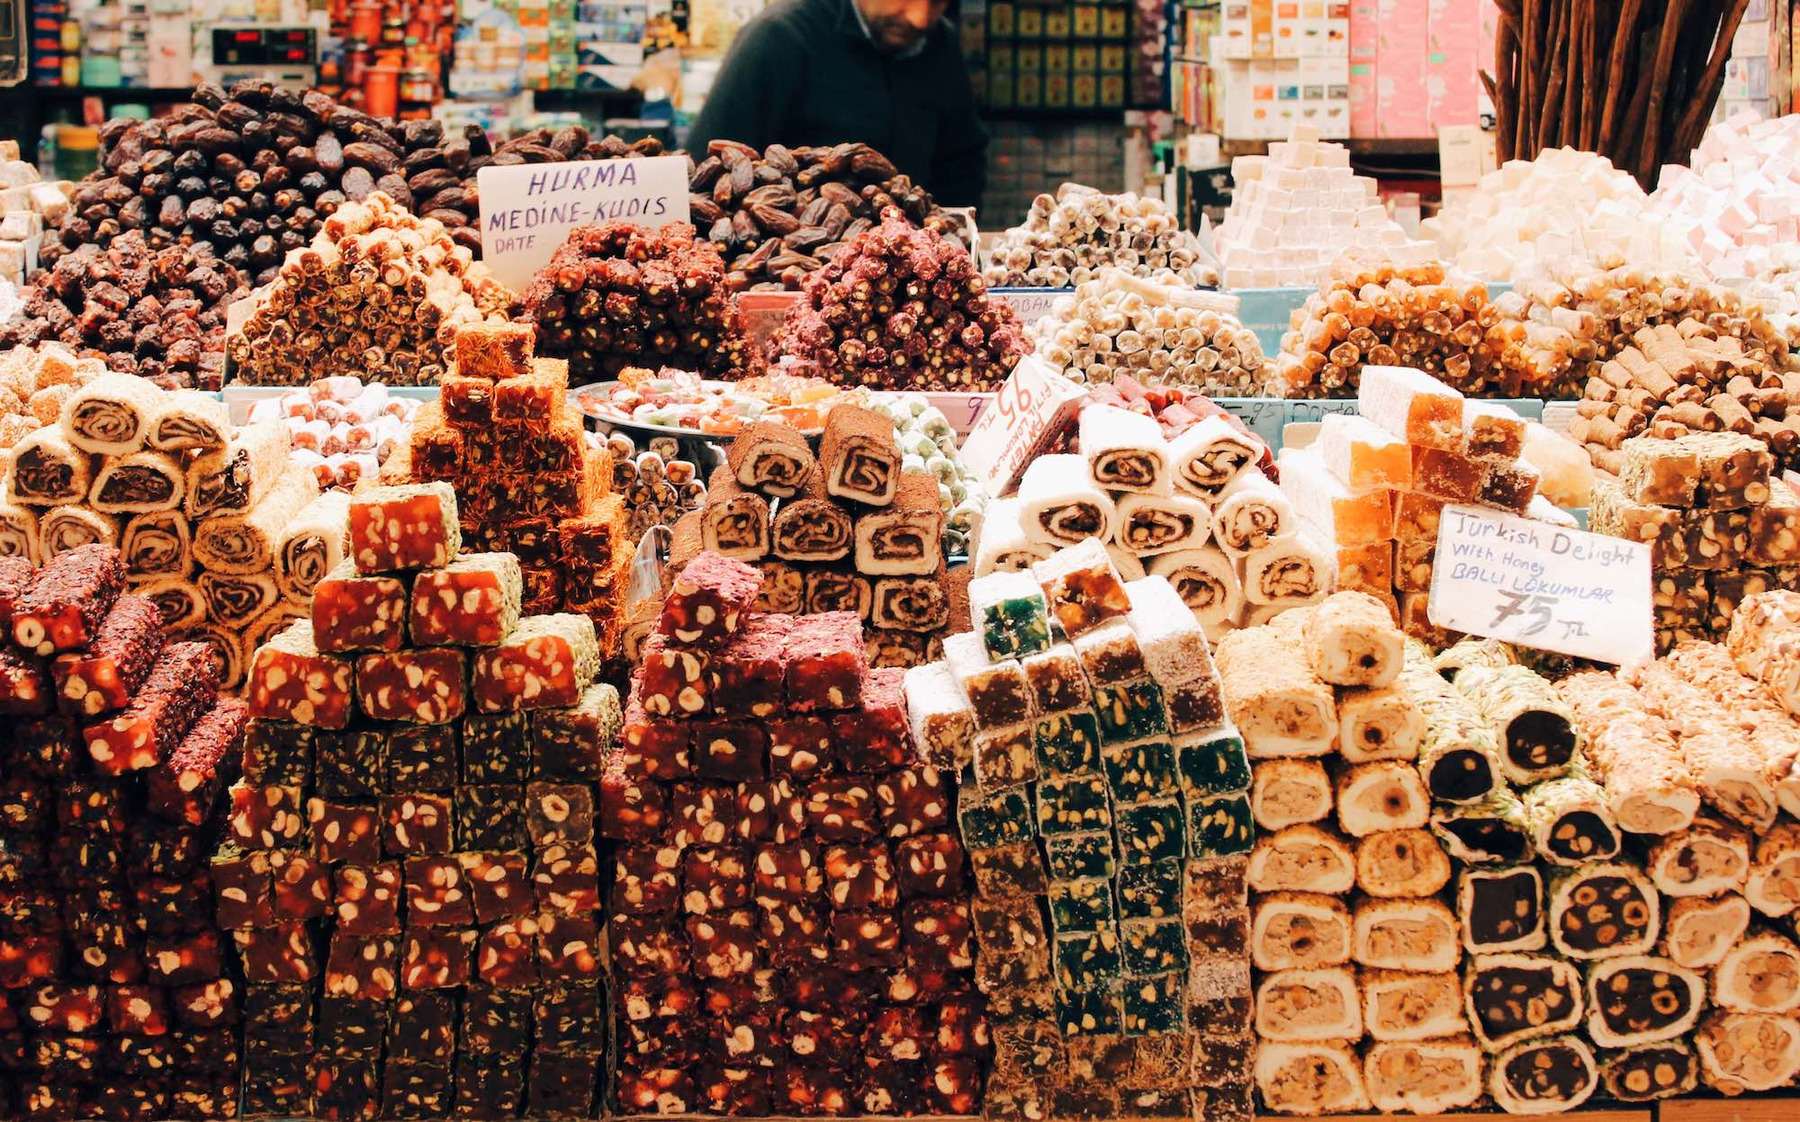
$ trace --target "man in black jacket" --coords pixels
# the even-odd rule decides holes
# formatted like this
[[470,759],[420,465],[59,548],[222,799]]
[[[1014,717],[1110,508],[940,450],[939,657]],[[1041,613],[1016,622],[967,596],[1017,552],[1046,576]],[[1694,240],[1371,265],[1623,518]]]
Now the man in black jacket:
[[977,206],[985,183],[987,137],[980,124],[954,26],[944,17],[950,0],[777,0],[741,29],[689,135],[688,149],[701,155],[711,139],[736,140],[762,149],[772,142],[792,146],[866,142],[931,192],[941,206]]

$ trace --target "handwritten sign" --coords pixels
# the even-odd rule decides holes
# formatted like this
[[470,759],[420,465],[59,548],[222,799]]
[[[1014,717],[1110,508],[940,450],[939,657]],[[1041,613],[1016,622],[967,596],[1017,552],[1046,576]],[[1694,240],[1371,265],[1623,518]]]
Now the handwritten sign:
[[1289,402],[1284,399],[1260,398],[1229,398],[1219,397],[1213,399],[1215,403],[1240,421],[1273,451],[1280,451],[1284,426],[1287,420]]
[[483,259],[497,278],[516,292],[522,291],[574,228],[612,221],[629,221],[648,227],[690,220],[687,162],[682,156],[635,159],[483,167],[478,174]]
[[1034,325],[1039,318],[1051,314],[1055,302],[1064,296],[1073,295],[1074,288],[998,288],[990,290],[990,296],[1010,306],[1023,324],[1028,327]]
[[1650,550],[1641,543],[1573,530],[1487,510],[1449,505],[1442,512],[1428,604],[1428,618],[1436,626],[1625,666],[1649,660],[1653,650]]
[[1055,373],[1032,355],[1020,361],[990,406],[980,411],[960,451],[964,464],[982,477],[989,494],[998,497],[1008,493],[1041,443],[1047,441],[1072,420],[1086,391],[1079,385]]

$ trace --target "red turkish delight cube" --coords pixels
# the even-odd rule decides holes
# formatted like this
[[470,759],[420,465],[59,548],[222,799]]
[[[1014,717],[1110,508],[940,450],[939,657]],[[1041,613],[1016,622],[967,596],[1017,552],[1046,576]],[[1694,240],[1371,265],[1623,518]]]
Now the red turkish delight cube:
[[766,773],[768,738],[761,724],[749,721],[702,720],[690,722],[695,772],[702,778],[732,782],[758,779]]
[[833,915],[831,925],[835,960],[851,966],[867,969],[896,965],[903,961],[901,922],[893,912],[838,912]]
[[534,896],[539,910],[565,915],[580,915],[598,910],[600,903],[598,861],[593,847],[554,845],[537,851],[533,874]]
[[950,824],[954,798],[944,785],[942,775],[937,768],[924,764],[888,774],[875,782],[875,792],[881,811],[883,830],[888,836],[899,838],[944,829]]
[[681,901],[683,851],[672,845],[645,844],[620,846],[614,853],[614,873],[610,896],[613,911],[638,914],[673,911]]
[[227,824],[230,837],[241,847],[268,849],[298,844],[305,825],[300,788],[275,786],[255,787],[240,783],[231,788],[231,811]]
[[673,780],[693,775],[689,744],[689,729],[685,722],[648,716],[639,699],[639,692],[635,683],[624,713],[620,734],[621,754],[631,764],[630,773],[648,779]]
[[773,1065],[781,1053],[776,1006],[756,1006],[738,1006],[714,1015],[707,1023],[707,1050],[715,1061],[736,1064],[752,1064],[765,1067]]
[[880,832],[880,816],[873,779],[865,776],[823,776],[807,783],[805,803],[806,821],[814,834],[828,840],[859,840],[877,837]]
[[906,897],[927,896],[946,896],[955,894],[962,887],[965,856],[961,842],[953,835],[946,833],[919,833],[902,838],[895,846],[895,860],[900,890]]
[[685,922],[693,973],[700,978],[720,980],[747,975],[756,969],[758,940],[756,914],[747,908],[710,915],[690,915]]
[[408,592],[406,581],[387,574],[361,575],[347,557],[318,582],[315,588],[312,612],[313,638],[319,651],[329,653],[344,653],[362,650],[397,652],[406,640]]
[[401,983],[407,989],[437,989],[462,986],[471,981],[471,961],[478,934],[473,928],[417,927],[408,931],[405,938],[401,967]]
[[634,691],[646,712],[659,717],[692,717],[706,712],[709,707],[709,653],[705,650],[669,645],[664,635],[654,634],[646,638],[640,657],[640,665]]
[[782,1010],[779,1033],[788,1050],[801,1062],[854,1055],[861,1049],[864,1026],[862,1011],[820,1010],[795,1007]]
[[873,1011],[863,1041],[863,1048],[868,1056],[896,1060],[918,1060],[924,1058],[931,1043],[932,1033],[923,1009],[915,1006],[892,1006]]
[[82,729],[88,752],[103,772],[115,775],[154,767],[172,754],[198,719],[216,704],[219,681],[217,664],[207,643],[184,642],[168,645],[129,704],[118,712]]
[[854,708],[859,702],[862,684],[869,671],[860,618],[855,613],[838,611],[796,618],[788,639],[785,688],[789,709],[796,711],[839,710]]
[[792,717],[767,721],[769,771],[773,775],[802,780],[831,770],[836,756],[830,723],[822,717]]
[[473,901],[463,874],[462,864],[456,855],[407,857],[403,865],[409,927],[461,927],[475,922]]
[[851,1068],[854,1098],[865,1114],[900,1116],[919,1113],[919,1104],[923,1091],[916,1064],[889,1060],[881,1057],[866,1056]]
[[561,916],[546,914],[539,918],[537,949],[540,974],[547,979],[584,979],[599,976],[599,924],[592,916]]
[[701,998],[698,984],[686,978],[674,977],[661,978],[647,977],[620,980],[617,988],[618,1008],[627,1021],[638,1022],[668,1019],[689,1020],[699,1010]]
[[247,718],[247,706],[240,699],[219,694],[213,707],[196,721],[166,760],[151,770],[146,780],[146,799],[149,810],[168,820],[196,827],[204,823],[214,807],[219,791],[236,771]]
[[481,648],[476,651],[470,677],[470,692],[476,711],[489,713],[521,710],[572,707],[599,671],[599,648],[593,622],[588,616],[564,613],[526,616],[508,638],[495,646]]
[[484,924],[529,913],[534,905],[532,882],[525,855],[517,852],[469,852],[457,854],[471,897],[476,920]]
[[301,619],[268,640],[254,653],[248,673],[245,697],[253,718],[270,718],[331,729],[345,728],[351,714],[353,691],[353,669],[350,661],[320,653],[315,644],[311,620]]
[[973,966],[971,934],[972,926],[966,901],[946,899],[919,899],[907,902],[902,913],[906,947],[910,955],[925,963],[961,969]]
[[368,864],[378,860],[381,853],[381,817],[376,808],[365,805],[340,803],[312,797],[307,803],[307,818],[313,854],[323,861]]
[[853,772],[882,772],[916,762],[918,754],[913,750],[903,682],[905,671],[898,668],[871,669],[862,685],[859,698],[854,708],[832,714],[831,719],[840,767]]
[[678,644],[704,648],[715,647],[737,631],[749,612],[762,584],[762,573],[756,568],[708,549],[692,558],[671,585],[658,626],[658,633]]
[[660,783],[646,780],[628,771],[623,752],[615,752],[610,758],[600,784],[599,830],[602,836],[619,841],[642,842],[659,841],[669,833],[672,823],[670,790]]
[[272,866],[269,851],[261,850],[240,851],[228,847],[212,859],[209,869],[214,891],[215,921],[220,928],[227,929],[268,925],[274,922]]
[[[237,986],[230,978],[218,978],[190,985],[175,987],[169,990],[170,1007],[177,1023],[185,1029],[207,1030],[216,1026],[237,1024],[240,1014]],[[220,1067],[231,1068],[233,1064],[221,1064]],[[177,1033],[179,1038],[189,1033]]]
[[802,841],[763,845],[757,853],[754,862],[754,897],[759,906],[772,908],[784,903],[817,903],[824,888],[824,876],[817,843]]
[[[318,919],[325,917],[330,910],[333,898],[331,870],[324,864],[297,851],[276,850],[269,852],[274,896],[273,910],[275,919],[285,921]],[[297,806],[293,815],[298,820],[299,812]]]
[[403,882],[402,866],[396,861],[367,865],[343,865],[336,871],[333,910],[339,931],[357,935],[395,935],[401,930],[399,908]]
[[614,915],[609,922],[609,940],[614,968],[623,976],[637,977],[686,973],[690,963],[687,939],[670,917]]
[[671,895],[678,896],[685,911],[693,915],[716,914],[741,907],[749,903],[751,876],[748,857],[743,850],[733,847],[695,846],[677,853],[680,871],[680,887]]
[[594,837],[594,816],[591,790],[586,784],[555,784],[533,782],[526,787],[527,828],[532,844],[539,847],[555,844],[587,844]]
[[109,988],[106,998],[106,1014],[108,1026],[116,1033],[144,1036],[163,1036],[169,1031],[169,1018],[167,1010],[167,991],[158,987],[143,985],[124,985]]
[[806,823],[806,805],[804,800],[796,795],[792,784],[787,778],[776,778],[749,780],[738,784],[735,796],[734,828],[738,839],[753,842],[785,842],[801,836]]
[[449,798],[442,795],[419,793],[385,795],[380,801],[383,815],[382,838],[384,852],[392,855],[448,853],[452,848],[452,818]]
[[[149,674],[163,646],[163,622],[156,603],[141,596],[121,595],[103,620],[87,649],[57,656],[51,668],[57,704],[63,712],[89,717],[126,706]],[[48,702],[48,694],[39,699]]]
[[309,927],[304,921],[289,921],[258,929],[239,929],[233,932],[245,981],[251,983],[302,983],[311,981],[315,977],[316,965]]
[[536,948],[538,922],[535,917],[526,916],[496,922],[481,933],[476,954],[478,976],[483,983],[506,989],[526,989],[539,985],[538,962]]
[[736,795],[732,788],[723,784],[691,782],[673,784],[668,790],[668,816],[672,824],[671,841],[681,849],[694,845],[725,843],[731,837],[736,815]]
[[829,925],[821,909],[813,904],[797,902],[784,903],[761,899],[758,903],[761,943],[772,965],[810,969],[830,961],[831,947]]
[[709,656],[710,708],[721,717],[748,717],[767,719],[782,710],[786,662],[786,642],[794,627],[793,616],[764,614],[751,616],[738,633]]
[[824,851],[824,868],[831,905],[835,910],[890,910],[898,906],[898,889],[891,856],[884,842],[877,841],[865,844],[827,846]]
[[423,570],[413,580],[408,617],[412,643],[423,646],[449,645],[484,646],[495,644],[506,638],[518,624],[523,596],[523,581],[519,559],[510,553],[466,553],[444,568]]
[[346,553],[360,573],[373,573],[422,568],[441,568],[457,558],[461,540],[455,491],[449,483],[437,482],[376,487],[352,498],[347,523]]
[[434,648],[361,655],[356,660],[356,689],[362,711],[371,719],[432,725],[444,724],[461,716],[465,706],[463,653],[459,650]]
[[25,1009],[25,1019],[40,1030],[76,1033],[101,1032],[106,1027],[104,993],[98,985],[44,984],[30,991]]
[[841,967],[828,967],[795,974],[793,981],[793,1001],[801,1007],[819,1009],[858,1010],[879,999],[872,980],[875,976]]
[[395,936],[360,936],[339,930],[332,935],[325,973],[325,995],[354,998],[365,1001],[389,1001],[397,994],[400,946]]

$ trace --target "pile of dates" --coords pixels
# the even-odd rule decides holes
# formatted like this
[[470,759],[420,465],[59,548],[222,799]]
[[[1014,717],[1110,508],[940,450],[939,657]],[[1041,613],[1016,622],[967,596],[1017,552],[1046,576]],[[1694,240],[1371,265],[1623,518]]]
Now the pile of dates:
[[867,144],[788,148],[775,143],[762,152],[742,143],[714,140],[690,174],[690,212],[694,224],[725,258],[731,289],[799,289],[810,275],[863,234],[878,225],[885,210],[896,209],[911,223],[943,235],[960,245],[967,241],[960,221],[936,205],[929,194]]
[[50,268],[38,271],[25,291],[24,312],[0,329],[0,350],[58,340],[81,354],[101,356],[112,370],[146,376],[165,388],[220,389],[223,372],[223,339],[228,304],[248,293],[239,270],[215,257],[206,243],[150,248],[141,232],[130,229],[113,238],[106,249],[91,243],[62,254]]

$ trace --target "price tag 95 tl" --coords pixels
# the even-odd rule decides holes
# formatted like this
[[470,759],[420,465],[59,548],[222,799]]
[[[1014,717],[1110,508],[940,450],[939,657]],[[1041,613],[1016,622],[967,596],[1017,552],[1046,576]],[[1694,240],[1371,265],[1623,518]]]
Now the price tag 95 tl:
[[1628,667],[1650,659],[1653,649],[1650,551],[1642,544],[1471,507],[1448,506],[1442,511],[1428,603],[1428,617],[1435,626]]

